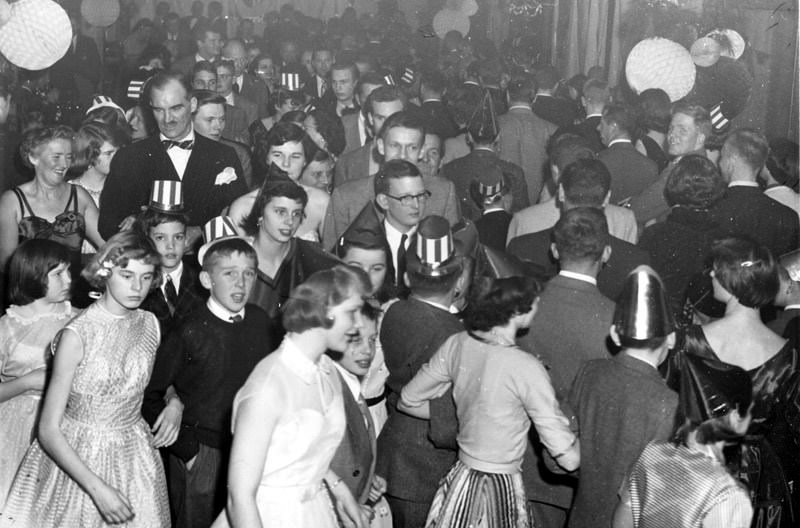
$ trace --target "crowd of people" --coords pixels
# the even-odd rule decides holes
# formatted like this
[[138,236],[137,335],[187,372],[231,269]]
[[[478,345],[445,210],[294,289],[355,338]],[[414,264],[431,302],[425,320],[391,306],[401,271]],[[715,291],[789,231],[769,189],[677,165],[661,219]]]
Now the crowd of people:
[[233,36],[215,1],[183,18],[160,2],[154,20],[140,19],[122,43],[122,59],[111,82],[100,84],[75,12],[76,41],[67,65],[0,78],[0,273],[4,312],[0,333],[0,528],[69,526],[206,527],[676,527],[785,528],[800,523],[800,205],[797,143],[713,120],[708,109],[690,100],[674,102],[659,88],[634,94],[597,68],[564,82],[555,66],[524,59],[525,50],[451,32],[443,39],[411,31],[389,1],[375,15],[359,17],[352,8],[322,24],[287,7],[266,17],[263,39],[245,19]]

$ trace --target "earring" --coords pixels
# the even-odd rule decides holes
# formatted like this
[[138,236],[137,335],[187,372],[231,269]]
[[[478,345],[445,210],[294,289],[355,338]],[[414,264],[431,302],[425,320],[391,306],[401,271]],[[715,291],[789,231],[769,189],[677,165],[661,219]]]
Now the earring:
[[263,217],[259,217],[257,221],[257,227],[261,228]]
[[327,322],[332,325],[335,321],[335,317],[331,315],[327,315],[325,319],[326,321]]

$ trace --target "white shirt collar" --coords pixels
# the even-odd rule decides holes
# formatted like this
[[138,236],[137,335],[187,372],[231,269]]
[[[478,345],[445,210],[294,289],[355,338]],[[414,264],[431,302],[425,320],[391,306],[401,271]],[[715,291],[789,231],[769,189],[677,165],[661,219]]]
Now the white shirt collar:
[[234,81],[238,86],[240,91],[241,91],[243,83],[244,75],[244,73],[242,73],[234,79]]
[[630,144],[632,143],[630,139],[624,138],[619,138],[613,140],[609,142],[608,146],[609,148],[613,145],[619,143],[625,143]]
[[229,311],[216,301],[213,296],[209,296],[207,302],[207,306],[210,311],[218,318],[228,323],[232,323],[231,317],[238,315],[244,318],[245,316],[245,308],[242,308],[240,311],[233,313]]
[[731,181],[728,185],[729,189],[731,187],[735,187],[739,186],[744,187],[754,187],[758,188],[759,184],[758,183],[753,181],[737,180],[738,181]]
[[800,310],[800,304],[791,304],[784,307],[783,310],[786,311],[795,309],[796,310]]
[[596,286],[597,282],[596,278],[585,274],[570,271],[566,270],[559,271],[559,275],[569,278],[582,281],[587,282]]
[[422,103],[429,102],[441,102],[441,99],[439,98],[430,98],[422,100]]
[[487,215],[486,214],[498,211],[502,211],[506,210],[502,207],[500,206],[496,206],[488,209],[485,209],[482,213],[483,215]]
[[586,116],[586,119],[588,119],[592,117],[602,117],[602,114],[600,113],[593,113]]
[[168,273],[165,273],[163,279],[161,287],[163,293],[166,283],[166,277],[169,276],[172,281],[176,291],[178,294],[180,291],[180,283],[184,267],[183,266],[183,262],[181,261],[176,269]]
[[[177,139],[176,141],[184,141],[188,140],[193,141],[195,140],[195,134],[193,128],[193,126],[190,126],[190,130],[189,132],[185,137]],[[160,140],[164,141],[165,140],[170,140],[166,136],[160,133],[159,136]]]
[[530,105],[524,104],[516,104],[509,107],[509,110],[518,109],[522,109],[530,111],[532,111]]
[[403,235],[407,235],[407,239],[406,243],[408,244],[412,236],[416,231],[416,225],[411,229],[405,233],[402,233],[389,222],[388,219],[384,219],[384,224],[387,240],[389,242],[390,246],[394,248],[398,246]]
[[195,58],[195,62],[206,61],[213,63],[215,61],[216,57],[209,59],[207,59],[203,57],[198,53],[196,53]]
[[232,92],[225,96],[226,103],[230,105],[231,106],[235,106],[234,101],[234,95],[233,91],[230,91]]
[[353,374],[340,365],[338,362],[334,362],[334,367],[338,370],[355,400],[358,401],[361,395],[361,385],[359,379]]

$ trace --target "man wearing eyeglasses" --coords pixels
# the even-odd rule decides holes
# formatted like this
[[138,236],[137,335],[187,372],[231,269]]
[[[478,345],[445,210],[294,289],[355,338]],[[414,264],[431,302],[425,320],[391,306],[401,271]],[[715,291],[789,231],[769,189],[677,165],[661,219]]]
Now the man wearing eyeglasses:
[[[421,207],[410,204],[408,210],[401,210],[395,207],[390,214],[388,207],[381,204],[375,189],[373,176],[367,176],[347,181],[334,188],[328,207],[324,223],[323,242],[326,248],[332,248],[347,228],[363,210],[365,206],[374,200],[386,215],[397,213],[399,221],[408,223],[413,216],[415,220],[414,225],[426,215],[434,214],[445,217],[452,225],[460,220],[460,211],[452,182],[432,174],[427,170],[423,174],[415,165],[426,158],[425,123],[419,115],[404,110],[393,114],[386,118],[376,142],[376,153],[382,160],[382,167],[394,160],[402,160],[413,166],[418,174],[420,185],[413,188],[392,189],[389,195],[402,198],[407,195],[419,195],[428,190],[427,197],[416,200],[426,203]],[[403,204],[387,196],[386,200]]]

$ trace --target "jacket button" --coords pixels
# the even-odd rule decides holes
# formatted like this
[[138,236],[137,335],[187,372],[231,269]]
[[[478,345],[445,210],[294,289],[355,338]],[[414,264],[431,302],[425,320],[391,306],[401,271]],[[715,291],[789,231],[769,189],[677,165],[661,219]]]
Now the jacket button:
[[356,469],[357,470],[354,470],[352,474],[354,478],[355,477],[358,477],[360,474],[360,470]]

